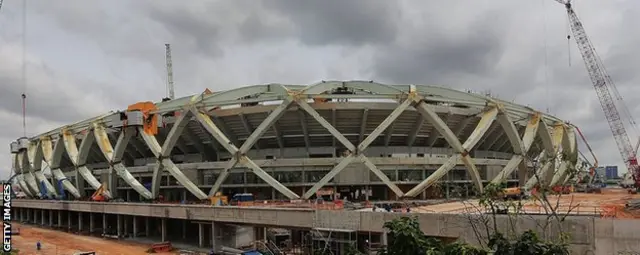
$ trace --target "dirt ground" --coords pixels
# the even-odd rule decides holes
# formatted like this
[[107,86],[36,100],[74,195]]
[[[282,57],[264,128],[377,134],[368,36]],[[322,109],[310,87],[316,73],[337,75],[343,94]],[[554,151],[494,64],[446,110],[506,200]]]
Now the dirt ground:
[[[12,229],[19,228],[21,234],[12,237],[12,242],[13,248],[20,250],[19,254],[30,255],[72,255],[78,252],[83,252],[94,251],[100,255],[128,255],[147,254],[149,245],[133,243],[124,241],[110,240],[94,237],[84,236],[47,229],[38,228],[31,226],[14,223]],[[41,250],[37,252],[36,244],[39,240],[41,244]],[[153,253],[156,254],[179,254],[177,253]]]
[[[626,190],[613,188],[609,189],[603,189],[601,194],[575,193],[558,196],[549,196],[549,201],[555,206],[557,201],[558,208],[558,212],[564,213],[568,212],[571,214],[598,214],[602,212],[605,207],[615,205],[624,205],[627,200],[640,198],[640,194],[629,195]],[[416,213],[470,213],[477,212],[481,208],[478,204],[477,200],[470,200],[463,202],[452,202],[413,208],[412,211]],[[544,209],[539,202],[530,200],[525,203],[523,210],[530,213],[545,213]]]

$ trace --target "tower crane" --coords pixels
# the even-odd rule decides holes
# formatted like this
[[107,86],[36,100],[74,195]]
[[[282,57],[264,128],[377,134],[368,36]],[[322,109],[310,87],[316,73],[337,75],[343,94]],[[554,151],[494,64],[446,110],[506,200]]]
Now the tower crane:
[[[640,190],[640,168],[636,157],[638,145],[634,148],[628,135],[625,125],[612,96],[610,90],[617,94],[617,98],[620,102],[622,107],[627,109],[613,82],[596,52],[594,47],[589,39],[583,26],[577,15],[572,7],[571,0],[554,0],[564,5],[568,15],[571,30],[580,52],[591,80],[595,89],[605,116],[607,120],[619,151],[626,165],[629,172],[633,179],[636,190]],[[632,126],[636,125],[631,115],[627,110],[629,120]],[[570,39],[570,35],[566,38]]]

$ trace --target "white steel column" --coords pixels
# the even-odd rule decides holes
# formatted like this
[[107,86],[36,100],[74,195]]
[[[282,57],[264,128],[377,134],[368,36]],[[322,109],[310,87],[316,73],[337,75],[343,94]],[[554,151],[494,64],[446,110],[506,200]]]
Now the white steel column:
[[29,168],[30,168],[28,161],[28,160],[24,158],[29,156],[27,156],[27,151],[23,151],[23,152],[18,153],[18,162],[21,167],[23,175],[28,186],[32,192],[36,197],[40,197],[41,196],[39,188],[36,180],[34,176]]
[[554,173],[556,157],[558,154],[559,147],[562,142],[562,139],[564,135],[564,129],[562,125],[555,125],[553,128],[553,134],[549,132],[549,128],[544,121],[540,121],[539,125],[538,134],[543,142],[544,150],[538,158],[538,168],[532,177],[528,180],[524,186],[525,190],[530,190],[542,180],[542,185],[546,188],[552,179]]
[[[137,131],[135,127],[131,127],[123,129],[118,138],[116,145],[114,150],[107,133],[103,126],[97,123],[94,123],[94,133],[100,149],[110,166],[109,174],[110,178],[118,178],[113,176],[113,170],[131,187],[143,197],[147,199],[152,199],[153,197],[150,191],[145,188],[127,169],[122,162],[123,155],[130,140]],[[117,187],[110,187],[110,190],[116,190]],[[109,184],[118,182],[110,180]]]
[[[90,170],[86,166],[86,162],[91,146],[93,143],[94,139],[89,130],[83,131],[83,138],[80,145],[80,150],[78,150],[74,134],[69,130],[62,129],[62,139],[59,140],[54,147],[54,161],[57,157],[58,163],[61,158],[63,150],[66,151],[72,163],[76,169],[76,173],[79,173],[96,191],[101,185]],[[104,195],[108,198],[112,198],[110,190],[106,190]],[[59,152],[60,156],[56,156]]]
[[572,174],[575,170],[575,165],[577,162],[578,155],[577,148],[577,142],[576,135],[572,127],[565,126],[565,134],[562,141],[562,161],[560,166],[557,172],[553,177],[550,186],[552,186],[564,184],[564,181],[571,171]]
[[27,152],[28,162],[28,168],[30,172],[34,175],[39,185],[38,187],[42,189],[42,183],[44,183],[45,192],[47,197],[56,196],[57,194],[54,187],[44,175],[41,170],[43,158],[43,155],[40,142],[30,141]]
[[[502,170],[491,182],[494,183],[500,183],[504,181],[512,174],[516,167],[520,166],[520,179],[523,180],[523,174],[526,178],[526,169],[527,169],[525,157],[526,157],[537,135],[540,121],[540,114],[536,113],[531,116],[527,124],[522,140],[519,137],[519,133],[506,113],[501,111],[498,118],[510,141],[513,147],[514,154],[507,164]],[[524,186],[524,181],[519,184]],[[524,165],[524,170],[522,169]]]
[[21,173],[16,177],[16,183],[17,181],[18,185],[25,194],[27,196],[31,198],[35,197],[34,196],[29,189],[24,178],[24,174],[23,173],[22,168],[19,163],[17,154],[11,153],[12,159],[12,163],[14,168],[17,173]]
[[[179,123],[190,119],[187,117],[188,111],[183,111],[176,121],[165,142],[165,147],[161,146],[154,135],[147,134],[142,126],[138,128],[139,133],[143,138],[148,148],[150,149],[157,159],[156,165],[154,169],[154,175],[152,181],[152,188],[151,192],[154,199],[159,195],[159,189],[162,173],[163,170],[167,170],[178,182],[199,199],[203,200],[209,197],[193,183],[173,162],[170,158],[170,154],[171,150],[175,145],[180,134],[175,131],[181,131],[186,125],[186,123],[182,124]],[[179,127],[183,124],[182,128]],[[181,129],[179,130],[174,130],[175,129]]]

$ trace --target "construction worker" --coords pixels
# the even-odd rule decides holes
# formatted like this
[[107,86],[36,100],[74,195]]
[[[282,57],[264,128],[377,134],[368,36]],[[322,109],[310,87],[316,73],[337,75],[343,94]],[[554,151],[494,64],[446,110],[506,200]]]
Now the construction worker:
[[36,248],[37,250],[41,250],[41,243],[38,241],[36,244]]

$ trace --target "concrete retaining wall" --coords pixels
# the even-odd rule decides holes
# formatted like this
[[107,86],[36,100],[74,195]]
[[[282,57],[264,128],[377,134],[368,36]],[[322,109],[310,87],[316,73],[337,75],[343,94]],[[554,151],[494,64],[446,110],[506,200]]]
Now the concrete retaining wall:
[[[190,220],[226,222],[230,223],[306,229],[319,228],[345,229],[366,232],[384,232],[383,223],[404,216],[417,217],[425,235],[458,238],[473,243],[486,239],[485,219],[489,220],[489,228],[493,227],[491,215],[457,215],[453,214],[395,213],[343,211],[316,211],[305,209],[287,209],[232,207],[216,207],[200,205],[149,204],[137,203],[109,203],[70,201],[13,200],[13,207],[42,209],[61,210],[171,218]],[[620,254],[624,252],[640,252],[640,220],[609,219],[581,216],[568,217],[561,227],[555,226],[544,228],[547,216],[520,216],[516,218],[499,215],[495,218],[499,229],[506,234],[519,233],[529,229],[535,230],[541,237],[558,239],[562,231],[570,236],[573,254],[601,254],[605,255]]]

